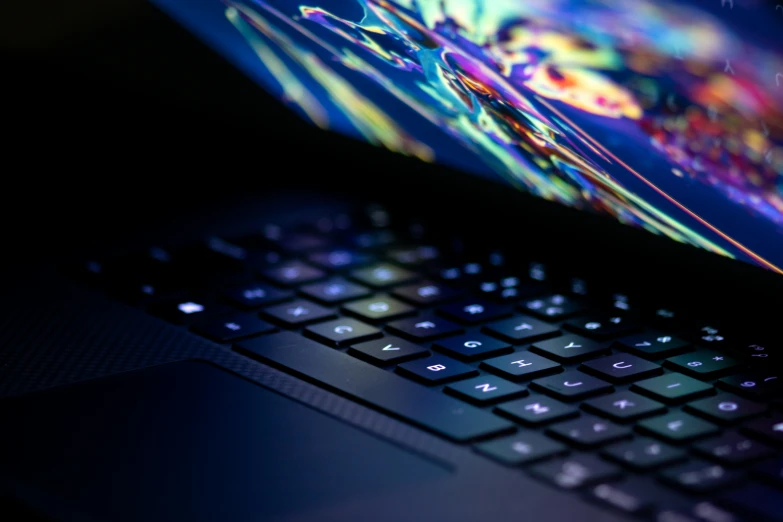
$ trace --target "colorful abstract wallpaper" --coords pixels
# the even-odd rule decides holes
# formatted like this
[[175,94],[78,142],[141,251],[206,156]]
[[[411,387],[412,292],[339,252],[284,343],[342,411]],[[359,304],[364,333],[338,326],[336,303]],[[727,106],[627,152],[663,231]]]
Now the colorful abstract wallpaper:
[[397,152],[480,175],[499,177],[518,189],[574,208],[592,211],[669,238],[783,273],[783,6],[760,0],[653,0],[155,0],[158,5],[196,33],[301,116],[319,127],[351,135]]

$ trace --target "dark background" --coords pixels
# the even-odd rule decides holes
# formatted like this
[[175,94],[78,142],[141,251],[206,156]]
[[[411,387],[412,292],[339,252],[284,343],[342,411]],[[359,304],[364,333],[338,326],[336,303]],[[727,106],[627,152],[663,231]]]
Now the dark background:
[[307,187],[315,193],[374,199],[448,221],[453,229],[477,233],[488,240],[508,246],[522,258],[563,263],[571,274],[609,279],[613,288],[651,292],[659,302],[686,302],[701,315],[730,311],[731,319],[743,326],[746,320],[775,322],[783,288],[783,277],[594,216],[552,204],[450,170],[421,163],[308,126],[163,15],[138,0],[105,2],[86,0],[64,4],[53,1],[0,7],[0,39],[4,76],[3,216],[7,263],[75,256],[86,245],[101,246],[190,215],[222,212],[241,200],[246,204],[282,188]]

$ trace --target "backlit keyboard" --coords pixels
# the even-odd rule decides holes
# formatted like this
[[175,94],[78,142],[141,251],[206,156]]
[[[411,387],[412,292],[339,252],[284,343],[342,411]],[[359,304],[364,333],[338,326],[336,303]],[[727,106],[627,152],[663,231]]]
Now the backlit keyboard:
[[118,259],[85,262],[81,270],[117,297],[246,355],[411,423],[549,483],[624,512],[663,522],[753,520],[783,520],[783,379],[770,363],[777,354],[756,340],[744,340],[711,322],[685,322],[672,308],[639,306],[626,295],[606,293],[608,299],[594,299],[585,281],[570,278],[567,284],[551,284],[544,264],[509,265],[499,249],[473,252],[463,245],[423,242],[420,229],[396,230],[368,222],[354,227],[345,216],[286,230],[271,225],[250,236],[207,239],[203,244],[171,250],[159,247]]

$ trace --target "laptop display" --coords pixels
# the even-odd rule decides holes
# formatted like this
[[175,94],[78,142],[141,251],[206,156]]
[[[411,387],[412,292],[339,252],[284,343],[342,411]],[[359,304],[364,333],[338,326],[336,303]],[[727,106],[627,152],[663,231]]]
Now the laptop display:
[[783,38],[783,7],[768,2],[638,0],[634,2],[562,0],[156,0],[156,4],[187,26],[302,117],[322,128],[337,131],[426,161],[444,163],[464,171],[502,180],[515,188],[558,203],[612,217],[618,221],[687,244],[783,273]]

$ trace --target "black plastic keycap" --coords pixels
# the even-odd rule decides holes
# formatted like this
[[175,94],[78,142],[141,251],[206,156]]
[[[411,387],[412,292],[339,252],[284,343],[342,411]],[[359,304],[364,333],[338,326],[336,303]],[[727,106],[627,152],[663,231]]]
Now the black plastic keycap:
[[768,409],[765,405],[725,393],[720,393],[718,395],[692,402],[685,407],[688,411],[707,418],[718,423],[727,424],[735,423],[744,419],[762,414]]
[[472,367],[440,355],[433,355],[433,356],[400,364],[395,371],[400,374],[428,385],[434,385],[441,384],[471,377],[478,374],[478,371]]
[[525,432],[516,435],[478,444],[476,448],[479,452],[502,463],[513,466],[527,464],[567,452],[567,448],[562,444],[535,432]]
[[430,390],[336,350],[317,343],[291,332],[283,332],[261,337],[239,343],[236,348],[241,352],[320,384],[453,440],[462,442],[512,431],[515,427],[508,421],[435,391]]
[[305,285],[300,288],[300,292],[310,298],[328,304],[338,303],[367,296],[371,293],[369,289],[360,285],[339,277],[336,277],[322,282]]
[[484,326],[481,330],[491,335],[513,344],[519,344],[530,343],[558,335],[560,331],[558,327],[534,318],[527,316],[518,316],[512,318],[501,320]]
[[675,443],[679,443],[715,434],[718,432],[718,428],[712,424],[687,414],[678,412],[672,412],[665,415],[644,420],[639,422],[637,426],[639,430],[659,438]]
[[579,411],[574,407],[541,395],[537,395],[526,398],[516,400],[501,405],[496,408],[497,412],[511,418],[526,424],[535,425],[540,425],[577,416]]
[[680,354],[690,349],[690,343],[677,337],[657,331],[648,331],[643,333],[624,337],[616,341],[615,345],[621,349],[635,354],[646,359],[656,360]]
[[643,379],[662,373],[662,368],[658,365],[630,354],[615,354],[583,363],[580,367],[580,369],[613,383],[620,383],[636,381]]
[[212,320],[197,324],[192,327],[193,331],[217,342],[230,342],[260,334],[271,332],[277,329],[275,326],[260,319],[254,314],[236,314]]

